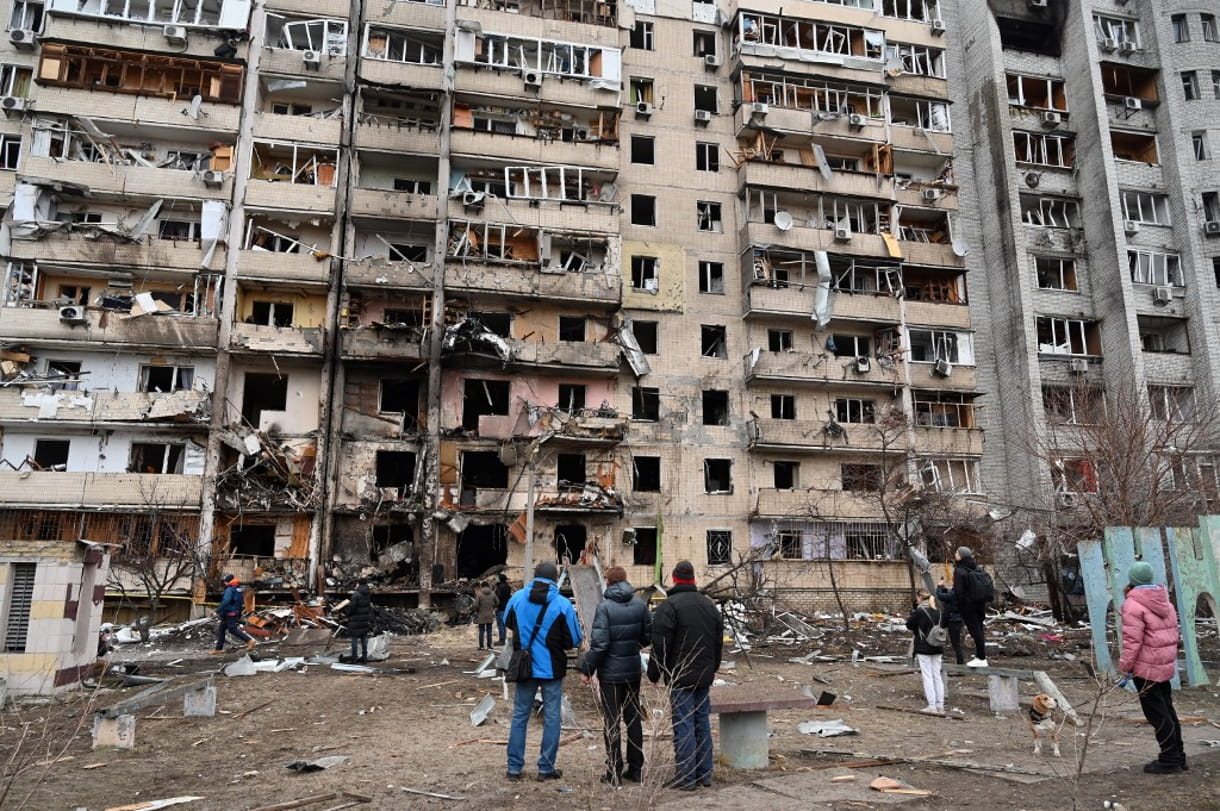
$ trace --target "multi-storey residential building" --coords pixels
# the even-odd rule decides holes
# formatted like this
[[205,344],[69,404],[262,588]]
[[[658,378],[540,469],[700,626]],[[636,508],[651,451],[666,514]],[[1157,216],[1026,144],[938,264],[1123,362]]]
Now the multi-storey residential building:
[[195,539],[210,564],[264,584],[335,587],[362,570],[425,602],[444,582],[526,562],[524,540],[532,533],[536,558],[596,552],[646,583],[684,557],[710,580],[753,551],[772,585],[828,593],[828,558],[855,607],[904,603],[908,580],[896,520],[918,489],[981,499],[982,429],[968,270],[982,255],[972,182],[977,144],[961,137],[975,105],[950,102],[966,81],[957,3],[915,0],[684,2],[573,0],[353,3],[346,12],[316,0],[226,0],[218,5],[12,2],[0,64],[6,268],[0,322],[4,367],[0,530],[9,538],[83,538],[147,550]]

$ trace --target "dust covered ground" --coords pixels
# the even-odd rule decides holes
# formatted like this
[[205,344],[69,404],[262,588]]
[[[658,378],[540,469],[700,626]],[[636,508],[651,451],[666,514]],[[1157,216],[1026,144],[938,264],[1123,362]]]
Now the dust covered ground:
[[[549,807],[603,809],[623,807],[810,809],[879,808],[901,803],[908,808],[1066,809],[1101,809],[1103,800],[1119,800],[1130,809],[1214,809],[1220,806],[1220,750],[1202,742],[1220,739],[1220,688],[1191,688],[1175,694],[1179,716],[1201,719],[1184,727],[1190,772],[1173,776],[1145,775],[1140,767],[1156,755],[1156,745],[1132,694],[1111,690],[1102,697],[1079,663],[1061,656],[1087,657],[1087,635],[1066,633],[1063,643],[1040,642],[1020,658],[993,654],[992,666],[1045,669],[1083,716],[1092,719],[1091,735],[1065,726],[1062,758],[1034,756],[1023,712],[997,717],[988,711],[987,679],[976,675],[949,678],[950,719],[908,712],[924,706],[918,675],[898,663],[850,662],[853,647],[869,655],[903,653],[907,635],[877,630],[882,623],[861,620],[849,634],[823,623],[818,641],[785,644],[756,641],[749,654],[727,654],[723,680],[781,694],[807,686],[837,695],[831,707],[770,713],[772,766],[764,772],[739,772],[717,763],[714,786],[691,795],[661,788],[673,768],[663,691],[647,688],[645,784],[615,790],[599,782],[604,766],[599,720],[592,690],[570,676],[566,684],[579,728],[565,728],[558,760],[564,779],[540,784],[533,780],[540,729],[530,725],[525,782],[509,783],[504,777],[510,703],[503,700],[499,681],[469,675],[484,656],[476,651],[475,627],[448,628],[429,636],[395,638],[378,670],[414,668],[415,672],[373,676],[341,673],[324,666],[236,678],[216,675],[219,713],[212,718],[183,718],[181,700],[138,712],[135,749],[90,749],[92,715],[142,688],[110,689],[6,707],[0,720],[3,808],[102,810],[187,794],[202,797],[180,809],[256,809],[321,795],[338,795],[300,808],[332,810],[358,801],[342,791],[370,799],[361,808]],[[240,655],[208,656],[207,630],[186,643],[124,646],[110,657],[117,662],[139,662],[142,674],[172,677],[176,685],[208,676]],[[842,719],[857,735],[823,738],[798,732],[800,721]],[[877,775],[898,778],[931,796],[883,795],[867,787]],[[302,774],[284,768],[290,762],[336,755],[349,760],[328,770]],[[489,692],[497,702],[483,726],[472,727],[469,712]],[[322,652],[263,643],[256,653],[262,658]],[[1087,739],[1084,773],[1078,781],[1071,775]],[[943,761],[973,768],[895,761],[902,758]],[[816,652],[839,661],[791,662]],[[1023,705],[1037,691],[1032,682],[1021,682]],[[447,799],[405,792],[403,787],[461,799]]]

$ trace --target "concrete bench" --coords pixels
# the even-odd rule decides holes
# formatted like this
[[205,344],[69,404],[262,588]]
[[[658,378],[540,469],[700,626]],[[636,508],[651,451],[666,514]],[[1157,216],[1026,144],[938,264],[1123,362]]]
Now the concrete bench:
[[953,665],[945,664],[942,669],[947,673],[955,673],[961,675],[984,675],[988,677],[989,706],[993,713],[1014,712],[1020,710],[1019,697],[1019,680],[1033,681],[1039,685],[1040,690],[1056,699],[1060,709],[1075,725],[1080,726],[1082,722],[1066,698],[1044,671],[994,667],[975,668],[962,665]]
[[710,693],[711,712],[719,715],[720,742],[722,759],[730,766],[739,769],[766,769],[769,763],[769,737],[767,721],[767,710],[810,708],[818,706],[815,700],[792,691],[766,691],[747,684],[729,687],[711,688]]

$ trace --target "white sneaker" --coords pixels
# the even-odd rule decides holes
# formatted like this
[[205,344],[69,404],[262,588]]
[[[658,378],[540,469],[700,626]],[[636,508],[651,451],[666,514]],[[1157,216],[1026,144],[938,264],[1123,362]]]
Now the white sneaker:
[[985,668],[990,666],[986,659],[978,659],[976,656],[966,663],[966,667],[975,668]]
[[938,710],[933,706],[929,705],[921,710],[920,712],[928,714],[937,714]]

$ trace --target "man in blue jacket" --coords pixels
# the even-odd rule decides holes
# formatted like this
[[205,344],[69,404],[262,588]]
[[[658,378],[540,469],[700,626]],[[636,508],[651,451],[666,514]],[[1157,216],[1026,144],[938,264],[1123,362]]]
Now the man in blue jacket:
[[[622,781],[640,783],[644,759],[640,697],[641,667],[640,649],[650,643],[653,621],[647,606],[634,592],[623,567],[616,566],[606,570],[604,599],[596,608],[591,632],[590,647],[581,664],[582,682],[589,685],[592,674],[597,676],[603,715],[607,770],[601,781],[616,786]],[[626,770],[621,749],[621,724],[627,728]]]
[[219,620],[219,628],[215,649],[211,651],[211,655],[218,655],[224,652],[226,633],[232,633],[236,638],[246,641],[246,651],[252,650],[255,646],[255,640],[241,629],[239,622],[244,606],[242,592],[238,578],[232,574],[226,574],[224,578],[225,588],[220,602],[217,607],[217,613]]
[[514,649],[528,648],[532,659],[532,678],[516,682],[513,714],[507,750],[507,779],[515,781],[521,779],[524,762],[527,727],[536,693],[541,689],[543,708],[543,729],[537,775],[539,781],[559,779],[563,774],[555,765],[560,740],[562,687],[567,665],[567,650],[578,646],[583,638],[572,604],[557,591],[558,569],[554,563],[544,560],[535,567],[533,580],[511,597],[506,608],[506,625],[512,632]]

